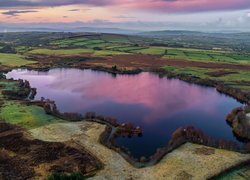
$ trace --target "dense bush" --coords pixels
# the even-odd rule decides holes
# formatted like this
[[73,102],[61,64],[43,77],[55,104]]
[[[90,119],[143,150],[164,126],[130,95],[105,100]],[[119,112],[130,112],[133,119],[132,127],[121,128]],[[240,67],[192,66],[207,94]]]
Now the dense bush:
[[58,173],[54,173],[50,176],[49,176],[48,180],[85,180],[86,178],[79,172],[74,172],[76,173],[68,174],[70,175]]

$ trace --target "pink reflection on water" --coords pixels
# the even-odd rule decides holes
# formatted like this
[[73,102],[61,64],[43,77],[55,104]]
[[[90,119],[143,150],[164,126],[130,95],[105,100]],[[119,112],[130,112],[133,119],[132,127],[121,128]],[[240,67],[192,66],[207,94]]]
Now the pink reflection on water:
[[[60,97],[65,99],[70,105],[70,107],[76,107],[79,109],[91,109],[91,108],[102,104],[108,101],[111,101],[122,104],[136,104],[141,105],[149,109],[148,115],[144,120],[144,122],[149,123],[155,122],[155,120],[163,117],[167,118],[179,112],[195,108],[200,108],[202,105],[202,110],[210,114],[214,114],[216,111],[214,104],[220,97],[219,93],[214,93],[212,89],[203,88],[176,80],[166,80],[165,78],[161,79],[159,77],[149,73],[142,73],[136,76],[122,75],[114,78],[110,74],[98,72],[93,73],[89,70],[82,71],[82,70],[71,69],[63,70],[55,69],[45,73],[30,72],[24,71],[19,72],[13,71],[7,75],[10,77],[26,79],[30,81],[32,86],[42,90],[49,89],[49,94],[42,94],[38,90],[38,96],[45,96],[53,99],[53,94],[60,94]],[[70,111],[73,109],[68,109],[66,110]]]

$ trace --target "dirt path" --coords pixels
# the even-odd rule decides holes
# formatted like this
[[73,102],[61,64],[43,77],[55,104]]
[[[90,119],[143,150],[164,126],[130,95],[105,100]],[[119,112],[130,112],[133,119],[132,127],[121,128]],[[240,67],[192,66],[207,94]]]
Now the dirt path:
[[187,143],[171,153],[170,153],[163,158],[160,163],[154,166],[141,169],[138,169],[134,167],[126,161],[117,153],[107,148],[99,143],[99,137],[106,127],[100,124],[88,122],[81,122],[79,123],[57,123],[31,130],[31,134],[36,138],[46,141],[55,141],[59,142],[68,141],[73,141],[85,147],[90,152],[93,154],[104,163],[104,169],[98,172],[92,179],[140,179],[144,180],[146,179],[151,180],[156,179],[204,179],[212,176],[232,166],[250,159],[250,155],[245,155],[238,153],[222,150],[210,148],[203,146]]

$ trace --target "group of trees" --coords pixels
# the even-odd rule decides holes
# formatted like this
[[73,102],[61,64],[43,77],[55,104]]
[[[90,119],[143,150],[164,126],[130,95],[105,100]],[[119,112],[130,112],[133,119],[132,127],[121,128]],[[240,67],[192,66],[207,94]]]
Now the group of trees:
[[174,148],[184,143],[185,142],[190,142],[204,145],[212,147],[224,149],[237,151],[248,152],[250,151],[250,145],[249,143],[244,146],[245,147],[240,147],[237,143],[230,141],[229,141],[222,139],[219,140],[213,139],[204,134],[202,131],[191,126],[183,128],[181,128],[177,129],[172,135],[172,138],[169,144],[169,147],[173,147]]
[[12,46],[8,44],[6,45],[5,45],[2,47],[0,47],[0,53],[8,53],[15,54],[16,53],[16,49]]

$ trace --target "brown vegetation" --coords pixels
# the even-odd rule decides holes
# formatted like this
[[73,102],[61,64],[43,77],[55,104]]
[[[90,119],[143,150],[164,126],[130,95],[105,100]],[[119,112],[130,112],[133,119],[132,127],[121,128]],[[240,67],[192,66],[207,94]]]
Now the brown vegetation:
[[49,174],[53,172],[57,172],[70,173],[77,171],[83,174],[92,174],[101,167],[101,163],[94,157],[81,148],[76,145],[67,145],[63,143],[45,142],[38,140],[32,139],[24,130],[19,127],[0,121],[0,171],[1,169],[0,179],[33,179],[36,177],[41,177],[45,178]]

